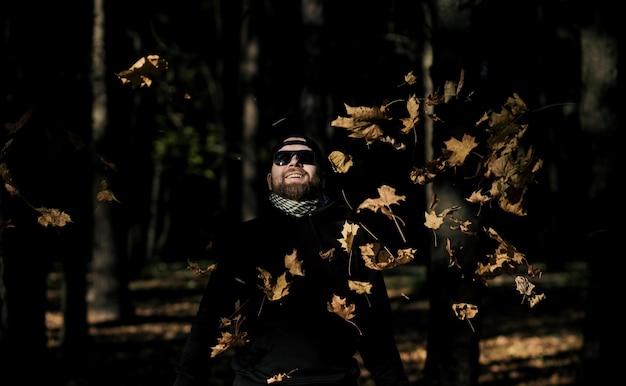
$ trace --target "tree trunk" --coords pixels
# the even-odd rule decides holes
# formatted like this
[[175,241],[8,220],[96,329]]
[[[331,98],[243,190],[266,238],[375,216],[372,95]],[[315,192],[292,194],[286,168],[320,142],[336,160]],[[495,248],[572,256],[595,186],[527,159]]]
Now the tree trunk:
[[[440,227],[432,241],[427,282],[429,298],[427,356],[424,372],[424,385],[469,386],[477,384],[479,369],[478,363],[481,326],[480,313],[474,319],[462,321],[456,318],[451,307],[451,303],[471,303],[480,307],[482,299],[479,284],[472,280],[472,271],[481,252],[476,239]],[[428,68],[433,87],[441,88],[446,80],[458,80],[461,70],[470,70],[462,67],[471,61],[470,48],[472,44],[467,32],[470,28],[471,6],[456,1],[440,0],[433,2],[430,8],[432,24],[430,42],[432,49],[432,67]],[[473,229],[480,229],[480,220],[464,203],[464,198],[469,196],[469,188],[462,170],[453,170],[437,178],[429,188],[432,194],[426,197],[429,206],[434,194],[441,200],[437,207],[439,212],[456,205],[463,208],[458,214],[458,218],[471,221]],[[437,124],[426,138],[432,138],[432,149],[441,149],[442,143],[451,137],[460,138],[467,122],[458,121]],[[450,257],[446,249],[446,239],[451,240],[451,248],[462,253],[460,260],[462,270],[449,265]],[[438,157],[437,151],[426,151]]]
[[[2,98],[2,122],[16,125],[13,130],[2,132],[3,152],[2,157],[4,182],[14,187],[17,194],[9,194],[3,188],[1,207],[3,222],[1,240],[0,314],[2,322],[0,333],[1,362],[4,369],[31,363],[43,364],[39,371],[52,370],[52,362],[47,358],[48,340],[45,318],[49,305],[47,301],[47,281],[50,270],[58,267],[63,279],[61,305],[63,324],[59,344],[63,356],[83,352],[88,339],[86,304],[86,273],[91,254],[91,190],[87,181],[91,172],[87,147],[82,146],[89,141],[89,105],[88,62],[84,54],[88,52],[91,5],[85,2],[81,6],[24,1],[3,3],[3,45]],[[44,209],[58,209],[72,219],[67,224],[45,225],[37,223]],[[1,376],[13,376],[15,372],[3,371]],[[14,381],[0,379],[0,383],[9,384]],[[47,31],[40,35],[33,31]]]
[[622,177],[617,166],[620,154],[618,131],[623,128],[620,124],[621,99],[617,97],[623,85],[623,78],[618,77],[619,69],[621,22],[614,7],[597,3],[580,9],[585,21],[580,32],[582,89],[579,114],[582,132],[582,149],[577,153],[589,160],[583,180],[588,188],[587,193],[589,204],[586,208],[586,219],[583,223],[588,232],[584,245],[590,268],[590,282],[584,326],[584,341],[582,363],[581,384],[606,383],[618,377],[619,366],[614,365],[614,353],[621,349],[619,340],[613,334],[622,327],[605,300],[622,290],[617,286],[621,279],[618,275],[619,269],[612,269],[605,264],[622,252],[617,239],[624,234],[624,226],[615,221],[624,211],[619,203]]

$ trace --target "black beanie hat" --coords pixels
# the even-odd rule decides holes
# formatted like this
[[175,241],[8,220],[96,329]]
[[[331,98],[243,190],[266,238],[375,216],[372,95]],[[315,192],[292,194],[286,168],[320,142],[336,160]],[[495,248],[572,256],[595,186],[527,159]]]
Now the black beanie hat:
[[284,146],[294,144],[301,144],[307,146],[313,150],[315,154],[316,159],[319,165],[324,170],[326,166],[326,160],[322,151],[319,145],[314,141],[310,138],[304,135],[300,134],[292,134],[286,136],[281,140],[274,145],[271,152],[272,157],[277,152]]

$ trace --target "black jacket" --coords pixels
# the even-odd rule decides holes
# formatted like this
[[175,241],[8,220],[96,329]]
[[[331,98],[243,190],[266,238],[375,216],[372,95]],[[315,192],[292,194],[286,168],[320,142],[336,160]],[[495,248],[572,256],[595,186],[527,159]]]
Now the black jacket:
[[[339,240],[347,217],[343,209],[332,204],[307,216],[295,218],[272,207],[265,215],[237,225],[215,241],[213,251],[217,264],[209,279],[180,361],[176,368],[177,374],[175,386],[207,385],[212,361],[221,359],[219,355],[209,360],[212,349],[227,328],[220,328],[220,318],[232,318],[238,314],[245,316],[238,331],[245,334],[242,339],[249,340],[244,346],[229,348],[236,350],[232,366],[240,383],[246,385],[267,384],[269,378],[284,375],[278,385],[356,385],[360,369],[353,355],[358,351],[378,386],[399,386],[408,385],[393,335],[393,320],[382,274],[365,266],[358,246],[366,243],[365,234],[361,228],[354,241],[351,255],[343,249]],[[275,300],[270,300],[264,291],[259,267],[271,274],[274,281],[282,275],[290,285],[287,294]],[[354,317],[346,319],[327,309],[335,294],[348,305],[355,304]],[[349,280],[372,283],[371,294],[358,294],[347,286]],[[285,257],[295,252],[303,275],[287,272]]]

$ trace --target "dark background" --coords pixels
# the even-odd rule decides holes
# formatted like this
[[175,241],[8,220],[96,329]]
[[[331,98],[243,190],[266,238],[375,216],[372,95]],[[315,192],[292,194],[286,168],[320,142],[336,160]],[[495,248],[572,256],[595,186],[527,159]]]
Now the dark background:
[[[244,2],[207,0],[203,1],[140,1],[104,3],[104,58],[93,55],[94,3],[69,4],[28,1],[2,3],[1,113],[3,125],[3,182],[19,189],[19,196],[2,191],[1,361],[8,366],[41,363],[61,371],[63,384],[124,384],[167,384],[196,300],[202,279],[185,276],[187,260],[200,261],[214,230],[223,222],[253,216],[257,200],[264,199],[264,176],[271,142],[291,130],[301,130],[318,139],[327,150],[342,148],[357,156],[358,166],[350,176],[333,176],[333,194],[345,187],[352,204],[376,195],[376,188],[386,182],[409,198],[397,211],[407,222],[408,241],[421,251],[406,272],[388,273],[414,282],[394,285],[410,293],[411,304],[404,304],[396,293],[403,341],[428,350],[432,365],[417,364],[413,375],[427,384],[473,384],[498,370],[477,363],[499,320],[510,327],[505,334],[539,334],[539,327],[554,320],[555,330],[584,338],[603,349],[589,351],[574,343],[568,360],[572,364],[570,384],[596,378],[606,351],[605,329],[594,328],[607,312],[596,301],[612,291],[619,267],[614,268],[622,208],[617,197],[617,131],[621,128],[619,56],[619,15],[608,2],[524,1],[411,2],[393,1]],[[529,188],[528,217],[511,217],[494,209],[484,212],[484,222],[491,224],[549,278],[535,281],[548,300],[536,310],[523,305],[509,280],[482,291],[472,284],[468,290],[482,305],[474,334],[464,322],[432,312],[440,298],[447,314],[448,292],[469,288],[463,280],[439,269],[431,233],[421,225],[429,202],[428,188],[413,185],[406,179],[411,167],[424,165],[430,145],[436,152],[453,129],[469,129],[487,109],[499,109],[510,95],[517,92],[529,107],[527,141],[545,162],[536,184]],[[473,91],[471,106],[437,110],[448,120],[435,128],[433,144],[424,143],[425,119],[416,128],[417,141],[403,153],[377,144],[369,147],[329,124],[349,106],[380,106],[416,90],[421,100],[448,80],[458,81],[462,69],[465,74],[464,92]],[[616,82],[595,96],[597,124],[587,125],[581,103],[597,86],[582,69],[583,55],[600,55],[582,48],[589,29],[596,32],[598,44],[615,43],[614,49]],[[169,68],[148,87],[132,89],[115,75],[150,53],[167,60]],[[62,228],[40,226],[36,208],[59,208],[72,216],[73,222]],[[470,170],[453,170],[438,188],[454,191],[474,186]],[[109,204],[93,199],[103,177],[118,200]],[[93,106],[106,106],[103,133],[94,131]],[[103,65],[105,90],[95,89],[94,67]],[[372,225],[386,237],[396,236],[384,219]],[[419,83],[412,89],[401,84],[409,71],[415,72]],[[506,372],[504,384],[522,383],[513,371]],[[563,373],[536,374],[522,365],[529,377],[559,377]],[[114,380],[98,380],[98,374],[129,374]],[[159,313],[160,301],[172,296],[173,300]],[[8,129],[22,118],[24,123],[16,133]],[[173,318],[166,323],[153,325],[154,319]],[[550,346],[546,339],[527,346]],[[436,368],[459,377],[441,376]],[[80,368],[78,358],[92,363]],[[549,379],[542,384],[565,384]]]

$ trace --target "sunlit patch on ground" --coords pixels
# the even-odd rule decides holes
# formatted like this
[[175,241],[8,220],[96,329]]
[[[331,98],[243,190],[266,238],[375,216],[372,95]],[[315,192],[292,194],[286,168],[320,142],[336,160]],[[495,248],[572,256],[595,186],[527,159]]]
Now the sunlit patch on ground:
[[[162,277],[134,281],[130,286],[135,308],[135,319],[126,323],[108,323],[106,316],[88,312],[89,332],[98,348],[89,352],[88,363],[83,369],[82,378],[90,378],[89,386],[137,385],[131,380],[139,378],[145,384],[164,384],[163,379],[171,380],[174,364],[178,359],[197,308],[205,278],[196,276],[185,270],[172,271],[162,268]],[[560,303],[558,312],[551,309],[521,310],[513,293],[514,304],[509,312],[498,311],[498,316],[486,319],[483,325],[483,337],[480,342],[480,369],[479,384],[491,386],[529,386],[572,385],[576,383],[583,341],[582,326],[584,315],[576,301]],[[422,380],[426,358],[428,301],[421,299],[411,299],[407,294],[415,293],[415,282],[423,282],[422,271],[410,273],[410,277],[400,275],[390,279],[390,295],[395,299],[393,304],[399,327],[396,331],[396,339],[407,374],[412,384]],[[45,315],[50,348],[58,344],[63,319],[59,310],[53,309]],[[214,382],[215,386],[229,385],[227,356],[219,365],[216,371],[220,376]],[[573,281],[568,279],[562,283],[554,281],[548,293],[555,298],[556,292]],[[360,386],[373,386],[373,381],[365,369]],[[490,305],[498,310],[505,304],[499,300]],[[571,293],[566,292],[564,299],[575,299]],[[149,383],[147,377],[155,377],[154,383]],[[487,305],[482,311],[492,312]],[[509,282],[503,281],[502,285],[507,286]]]

